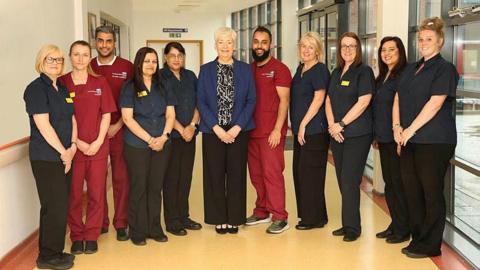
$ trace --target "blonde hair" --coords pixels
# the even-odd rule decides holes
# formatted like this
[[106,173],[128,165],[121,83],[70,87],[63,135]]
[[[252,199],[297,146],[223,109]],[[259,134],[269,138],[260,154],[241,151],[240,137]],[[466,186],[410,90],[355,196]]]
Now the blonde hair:
[[236,45],[236,41],[237,35],[235,31],[232,28],[228,27],[220,27],[220,28],[216,30],[214,34],[214,38],[215,42],[217,42],[221,36],[228,36],[233,40],[233,44]]
[[316,58],[318,62],[324,62],[324,52],[322,40],[320,36],[317,32],[309,31],[311,32],[308,32],[303,35],[298,43],[298,54],[300,59],[301,59],[300,54],[301,46],[303,43],[307,43],[312,44],[315,50],[316,54]]
[[445,41],[443,28],[444,26],[444,22],[441,18],[437,17],[430,17],[432,18],[428,18],[424,19],[418,29],[419,31],[430,30],[435,32],[438,38],[442,39],[441,47],[443,47]]
[[[63,57],[64,57],[64,53],[63,52],[58,46],[52,44],[48,44],[43,46],[42,46],[38,53],[37,54],[35,64],[35,69],[39,74],[45,72],[43,65],[45,60],[47,56],[53,53],[58,53]],[[64,66],[65,62],[61,64],[61,70],[60,74],[63,74]]]

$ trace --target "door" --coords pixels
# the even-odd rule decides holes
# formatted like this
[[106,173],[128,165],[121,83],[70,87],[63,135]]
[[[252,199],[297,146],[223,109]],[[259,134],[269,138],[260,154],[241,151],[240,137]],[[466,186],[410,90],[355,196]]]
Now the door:
[[165,62],[163,58],[163,51],[166,45],[170,42],[175,41],[181,43],[184,48],[186,53],[185,58],[185,68],[190,70],[194,72],[198,76],[200,67],[203,63],[203,41],[199,40],[147,40],[147,46],[155,49],[157,52],[162,63]]

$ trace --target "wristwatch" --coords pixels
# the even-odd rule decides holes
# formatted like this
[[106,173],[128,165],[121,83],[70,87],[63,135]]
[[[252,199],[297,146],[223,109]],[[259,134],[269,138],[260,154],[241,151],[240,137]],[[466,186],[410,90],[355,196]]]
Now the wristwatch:
[[166,132],[161,135],[166,135],[167,139],[171,138],[170,137],[170,133],[168,132]]
[[346,125],[343,121],[340,121],[339,124],[343,129]]
[[196,130],[197,128],[198,130],[199,125],[196,123],[192,122],[190,125],[194,126]]

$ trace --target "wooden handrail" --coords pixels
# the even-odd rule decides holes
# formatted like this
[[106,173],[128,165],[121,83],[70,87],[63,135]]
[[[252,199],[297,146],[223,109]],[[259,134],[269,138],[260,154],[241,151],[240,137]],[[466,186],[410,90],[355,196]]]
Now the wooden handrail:
[[18,145],[26,143],[30,140],[30,137],[28,136],[23,138],[22,138],[6,144],[1,146],[0,147],[0,151],[2,151],[15,146]]

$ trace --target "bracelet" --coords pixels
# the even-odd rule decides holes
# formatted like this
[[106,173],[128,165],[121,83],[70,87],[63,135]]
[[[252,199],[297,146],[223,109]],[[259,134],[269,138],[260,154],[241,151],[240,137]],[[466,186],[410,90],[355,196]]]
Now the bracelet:
[[74,140],[73,142],[72,140],[71,145],[75,145],[76,147],[77,144]]
[[397,128],[401,128],[401,125],[399,124],[395,124],[392,126],[392,130],[395,130]]
[[147,143],[150,144],[153,139],[152,135],[148,140]]

